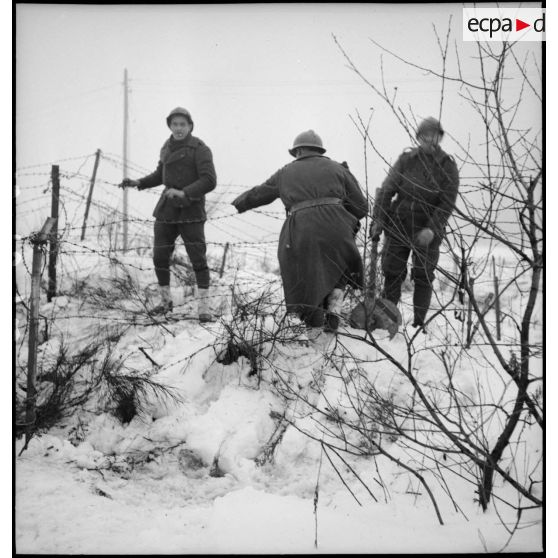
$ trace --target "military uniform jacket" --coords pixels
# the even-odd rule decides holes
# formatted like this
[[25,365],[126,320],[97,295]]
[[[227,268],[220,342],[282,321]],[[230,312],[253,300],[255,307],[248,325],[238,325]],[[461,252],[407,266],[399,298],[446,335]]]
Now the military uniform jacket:
[[152,215],[158,220],[170,222],[197,222],[206,220],[205,201],[205,194],[214,189],[216,185],[216,175],[211,152],[202,140],[189,134],[184,140],[175,140],[171,137],[166,141],[161,149],[159,162],[155,171],[139,180],[139,190],[155,187],[163,184],[167,187],[182,190],[186,196],[185,200],[166,198],[163,194],[159,200]]
[[453,158],[438,147],[433,154],[428,154],[418,147],[404,151],[391,169],[378,192],[374,209],[374,221],[382,224],[386,233],[394,236],[411,238],[423,228],[431,228],[438,239],[443,238],[447,222],[455,205],[458,191],[459,179],[457,167]]

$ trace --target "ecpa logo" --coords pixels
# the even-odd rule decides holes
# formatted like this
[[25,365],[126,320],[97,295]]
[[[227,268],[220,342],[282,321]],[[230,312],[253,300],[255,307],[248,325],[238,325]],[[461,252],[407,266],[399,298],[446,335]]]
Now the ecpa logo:
[[545,10],[541,8],[463,8],[463,41],[545,41]]

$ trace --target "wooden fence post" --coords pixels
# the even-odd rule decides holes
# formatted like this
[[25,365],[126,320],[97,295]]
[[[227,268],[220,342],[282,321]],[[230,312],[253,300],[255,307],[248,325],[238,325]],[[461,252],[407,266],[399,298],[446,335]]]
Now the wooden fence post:
[[501,317],[500,310],[499,287],[499,280],[496,274],[495,258],[492,256],[493,275],[494,287],[495,304],[496,324],[496,336],[498,341],[502,340],[501,339]]
[[59,165],[53,165],[51,173],[52,183],[51,217],[53,221],[50,242],[48,269],[48,279],[47,300],[50,302],[55,295],[56,297],[57,285],[56,264],[57,260],[58,244],[57,240],[58,226],[59,202],[60,181],[59,178]]
[[95,183],[98,166],[101,153],[100,149],[96,150],[96,154],[92,176],[85,210],[81,236],[82,242],[85,238],[85,234],[90,206],[92,199],[94,185]]
[[36,417],[35,411],[36,407],[36,388],[35,384],[36,374],[39,314],[40,302],[40,290],[41,274],[43,255],[42,247],[46,244],[49,235],[56,224],[54,218],[48,217],[40,232],[32,236],[31,241],[33,245],[32,278],[30,309],[29,337],[28,348],[28,364],[27,387],[26,410],[26,447],[32,435]]
[[219,276],[220,276],[221,279],[224,273],[225,266],[227,253],[229,248],[229,242],[227,242],[225,246],[221,264]]

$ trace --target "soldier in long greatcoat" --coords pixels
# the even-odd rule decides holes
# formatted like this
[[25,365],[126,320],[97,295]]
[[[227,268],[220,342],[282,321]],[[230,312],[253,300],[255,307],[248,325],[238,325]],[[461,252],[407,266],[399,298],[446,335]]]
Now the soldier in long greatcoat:
[[360,220],[367,214],[368,204],[356,180],[347,167],[326,157],[321,139],[314,131],[310,130],[298,135],[289,153],[296,159],[280,169],[261,185],[253,188],[237,197],[232,203],[241,212],[268,204],[280,197],[287,211],[287,218],[280,233],[278,254],[287,312],[298,314],[314,332],[326,325],[329,330],[337,329],[344,290],[347,285],[358,288],[362,288],[363,274],[361,257],[355,242],[355,236]]

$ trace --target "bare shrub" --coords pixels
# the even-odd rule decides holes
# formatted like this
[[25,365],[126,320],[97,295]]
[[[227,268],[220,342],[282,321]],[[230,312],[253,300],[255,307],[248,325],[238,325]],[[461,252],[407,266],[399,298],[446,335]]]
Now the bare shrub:
[[148,374],[131,373],[126,367],[124,361],[114,357],[115,349],[122,336],[122,330],[97,336],[97,340],[72,353],[63,339],[54,358],[45,360],[37,375],[38,383],[38,399],[36,403],[36,419],[33,425],[25,424],[25,413],[27,400],[24,391],[16,392],[16,437],[26,433],[30,434],[29,441],[33,435],[46,431],[64,419],[86,409],[94,413],[109,411],[123,422],[128,422],[135,416],[142,412],[143,404],[149,396],[178,399],[171,389],[152,380]]

